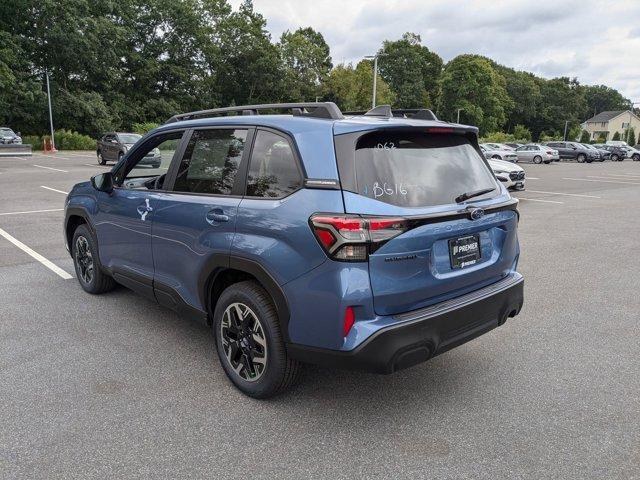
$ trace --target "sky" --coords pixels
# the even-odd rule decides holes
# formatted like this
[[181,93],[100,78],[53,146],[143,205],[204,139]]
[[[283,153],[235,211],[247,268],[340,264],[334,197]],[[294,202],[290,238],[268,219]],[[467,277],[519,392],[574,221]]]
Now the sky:
[[[310,26],[322,33],[330,47],[334,64],[345,62],[356,62],[379,49],[383,41],[398,39],[407,31],[420,34],[423,44],[447,61],[460,54],[471,53],[487,56],[506,66],[531,72],[546,78],[561,76],[577,77],[582,84],[604,84],[617,89],[626,97],[640,104],[640,0],[529,0],[402,0],[254,0],[254,8],[267,18],[267,28],[276,42],[284,31]],[[236,8],[242,0],[230,0]]]

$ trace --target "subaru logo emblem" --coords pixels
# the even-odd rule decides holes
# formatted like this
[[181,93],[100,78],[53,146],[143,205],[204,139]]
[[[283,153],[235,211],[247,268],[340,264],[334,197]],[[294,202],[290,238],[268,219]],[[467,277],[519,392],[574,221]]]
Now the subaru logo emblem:
[[473,220],[477,220],[481,219],[484,215],[484,210],[481,208],[475,208],[477,209],[473,209],[470,213],[470,218]]

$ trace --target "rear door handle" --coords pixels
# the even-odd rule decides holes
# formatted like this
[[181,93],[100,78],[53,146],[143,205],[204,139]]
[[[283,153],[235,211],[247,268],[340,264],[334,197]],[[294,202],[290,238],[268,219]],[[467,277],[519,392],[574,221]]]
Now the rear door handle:
[[217,208],[211,210],[207,213],[205,218],[208,223],[212,225],[216,223],[226,222],[229,221],[229,216],[225,214],[221,208]]

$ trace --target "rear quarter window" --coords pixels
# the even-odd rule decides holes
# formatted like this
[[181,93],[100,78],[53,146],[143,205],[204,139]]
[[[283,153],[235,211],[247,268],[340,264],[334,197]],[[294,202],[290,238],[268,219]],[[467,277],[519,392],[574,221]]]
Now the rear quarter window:
[[[495,179],[480,154],[473,146],[466,136],[451,134],[432,134],[420,132],[375,132],[363,136],[356,142],[355,163],[356,189],[359,194],[382,202],[404,207],[424,207],[454,203],[456,197],[463,193],[476,191],[488,188],[498,188]],[[495,195],[495,191],[477,199]]]

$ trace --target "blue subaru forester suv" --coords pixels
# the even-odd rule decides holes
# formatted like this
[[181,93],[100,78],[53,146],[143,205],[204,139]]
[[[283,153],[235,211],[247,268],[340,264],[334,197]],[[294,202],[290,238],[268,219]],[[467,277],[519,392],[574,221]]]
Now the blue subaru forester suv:
[[[111,290],[116,282],[182,314],[212,326],[219,359],[229,379],[245,394],[262,399],[273,395],[293,384],[304,362],[384,373],[415,365],[489,331],[519,313],[523,302],[523,278],[516,270],[519,255],[517,202],[494,177],[478,146],[477,128],[438,121],[430,110],[393,110],[386,105],[360,114],[343,114],[334,103],[329,102],[243,106],[200,111],[176,116],[138,141],[114,168],[74,187],[67,198],[64,233],[82,289],[95,294]],[[144,163],[142,159],[154,148],[163,156],[159,169]]]

